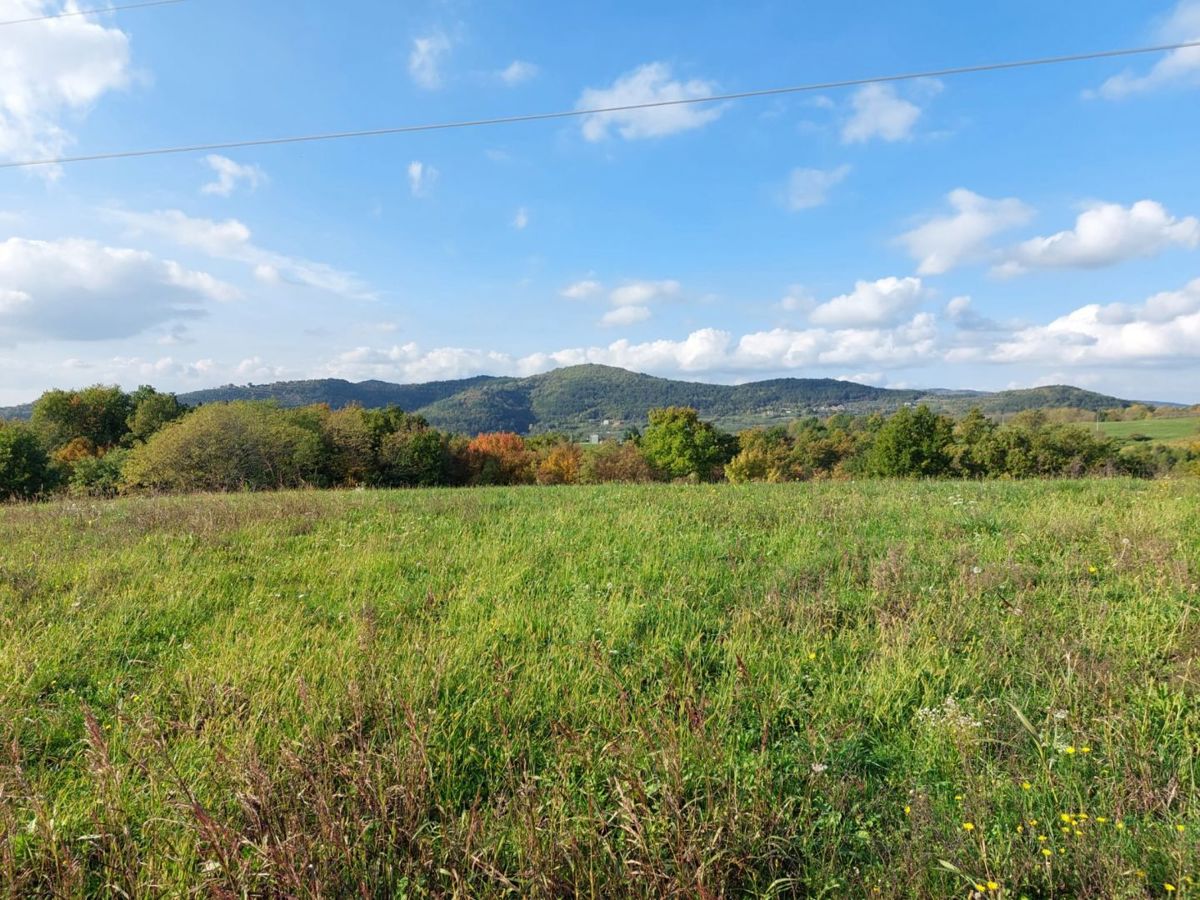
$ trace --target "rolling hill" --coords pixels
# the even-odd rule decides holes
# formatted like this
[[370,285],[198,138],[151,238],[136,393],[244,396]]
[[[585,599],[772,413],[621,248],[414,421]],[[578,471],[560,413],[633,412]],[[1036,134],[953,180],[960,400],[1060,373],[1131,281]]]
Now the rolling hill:
[[[957,390],[894,390],[831,379],[786,378],[730,385],[680,381],[636,373],[610,366],[580,365],[523,378],[483,376],[418,384],[396,384],[380,381],[352,382],[336,379],[281,382],[270,384],[221,387],[179,395],[189,405],[240,400],[273,400],[287,407],[324,403],[336,408],[357,404],[370,408],[393,405],[422,414],[438,428],[466,434],[502,430],[521,432],[557,430],[577,435],[618,434],[628,426],[642,426],[650,408],[674,405],[697,407],[703,417],[729,430],[782,422],[799,416],[893,411],[903,405],[923,402],[938,410],[959,414],[976,405],[990,415],[1006,415],[1032,408],[1073,407],[1091,410],[1128,407],[1132,402],[1064,385],[993,393]],[[0,418],[28,418],[30,406],[0,409]]]

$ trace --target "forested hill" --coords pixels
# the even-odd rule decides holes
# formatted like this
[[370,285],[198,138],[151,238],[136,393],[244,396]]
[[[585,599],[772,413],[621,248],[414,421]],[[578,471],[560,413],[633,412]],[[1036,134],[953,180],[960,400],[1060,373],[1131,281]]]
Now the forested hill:
[[[338,408],[355,403],[371,409],[391,405],[422,414],[437,428],[464,434],[506,430],[519,432],[561,430],[576,434],[618,434],[628,426],[642,426],[649,409],[671,405],[696,407],[702,417],[730,430],[785,421],[799,416],[892,411],[905,404],[923,402],[938,410],[961,413],[974,406],[997,416],[1035,408],[1069,407],[1096,410],[1128,407],[1131,402],[1065,385],[1003,392],[890,390],[840,380],[784,378],[737,385],[724,385],[671,380],[601,365],[581,365],[524,378],[477,377],[419,384],[395,384],[379,381],[353,382],[331,379],[223,387],[179,395],[182,402],[191,406],[235,400],[273,400],[288,407],[322,403]],[[0,417],[28,418],[29,406],[0,411]]]

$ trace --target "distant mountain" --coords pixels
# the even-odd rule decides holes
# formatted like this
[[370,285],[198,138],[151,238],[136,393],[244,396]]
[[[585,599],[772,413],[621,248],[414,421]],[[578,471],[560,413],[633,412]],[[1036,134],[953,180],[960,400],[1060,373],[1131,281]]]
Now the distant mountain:
[[[404,385],[375,381],[357,383],[333,379],[222,387],[179,395],[182,402],[191,405],[239,400],[272,400],[289,407],[323,403],[338,409],[355,403],[371,409],[392,404],[424,416],[436,427],[463,434],[507,430],[521,433],[556,430],[578,435],[616,435],[629,426],[643,426],[650,408],[674,405],[697,407],[702,417],[730,430],[781,423],[798,416],[889,412],[907,404],[926,403],[937,410],[960,414],[976,405],[989,415],[1006,415],[1033,408],[1073,407],[1091,410],[1128,407],[1132,402],[1068,386],[1054,386],[994,393],[960,390],[893,390],[837,380],[785,378],[735,385],[724,385],[671,380],[600,365],[580,365],[523,378],[482,377]],[[28,418],[31,406],[0,409],[0,418]]]

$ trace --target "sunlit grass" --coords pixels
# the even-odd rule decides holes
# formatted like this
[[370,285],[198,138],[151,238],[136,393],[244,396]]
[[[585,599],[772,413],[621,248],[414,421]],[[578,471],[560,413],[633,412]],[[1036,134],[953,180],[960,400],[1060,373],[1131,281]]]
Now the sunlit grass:
[[198,891],[324,895],[528,895],[1141,897],[1195,893],[1200,830],[1197,749],[1200,739],[1200,482],[894,483],[563,488],[210,496],[0,508],[0,879],[13,892],[170,894]]

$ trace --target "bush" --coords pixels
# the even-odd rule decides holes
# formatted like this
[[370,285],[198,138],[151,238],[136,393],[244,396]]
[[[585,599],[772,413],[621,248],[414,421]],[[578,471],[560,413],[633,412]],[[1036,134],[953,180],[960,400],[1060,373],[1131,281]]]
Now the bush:
[[500,432],[479,435],[467,445],[467,459],[471,483],[482,485],[505,485],[534,483],[536,455],[527,448],[523,439],[515,433]]
[[451,455],[448,440],[442,433],[428,428],[392,432],[384,438],[380,451],[381,483],[390,486],[436,486],[450,483]]
[[119,492],[124,464],[129,454],[127,449],[115,449],[100,457],[92,456],[79,459],[73,464],[67,485],[71,494],[79,496],[98,497],[113,497]]
[[239,402],[204,406],[188,416],[165,427],[144,444],[132,451],[124,467],[123,488],[177,491],[221,491],[275,489],[320,484],[323,458],[322,440],[301,411],[285,411],[265,403]]
[[563,442],[550,447],[544,458],[539,464],[537,470],[537,483],[545,485],[577,484],[579,480],[583,452],[577,444],[569,442]]
[[654,480],[654,472],[636,444],[630,441],[620,444],[609,441],[583,455],[579,479],[584,483],[594,484],[612,482],[635,483],[646,483]]
[[0,500],[29,499],[37,496],[49,488],[52,481],[48,458],[39,440],[30,428],[21,424],[0,422]]

